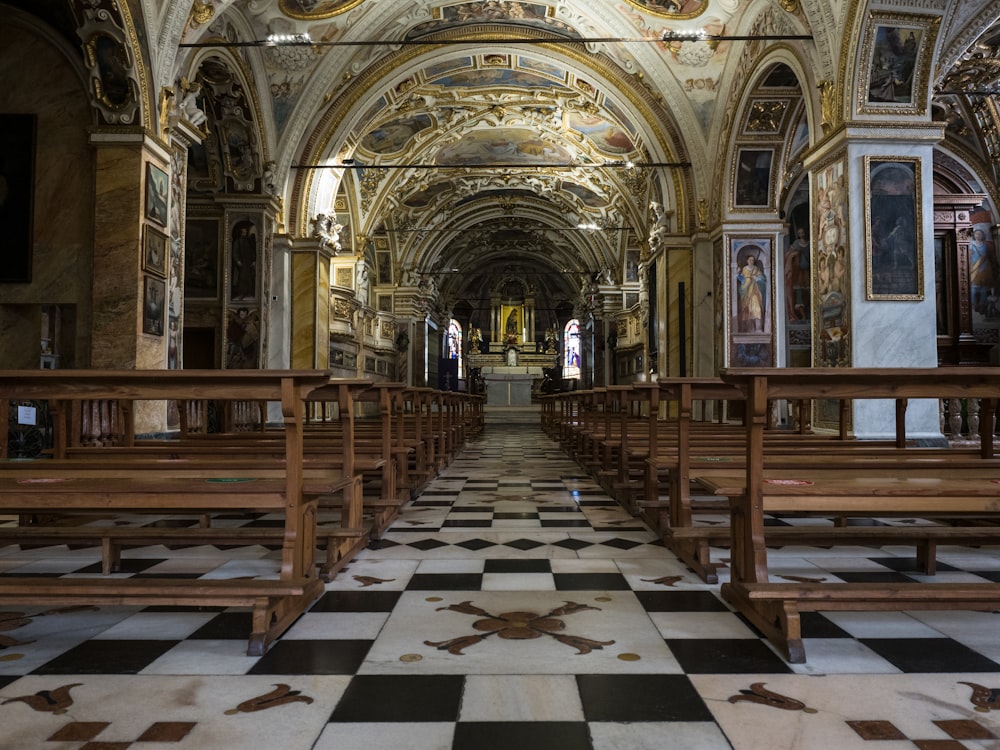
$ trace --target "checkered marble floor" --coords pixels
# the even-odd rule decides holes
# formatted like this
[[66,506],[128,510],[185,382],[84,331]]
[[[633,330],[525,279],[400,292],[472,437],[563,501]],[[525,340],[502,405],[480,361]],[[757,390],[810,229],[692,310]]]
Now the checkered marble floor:
[[[312,608],[262,657],[246,657],[247,611],[120,607],[0,608],[0,747],[4,750],[218,749],[272,747],[294,750],[466,749],[578,750],[810,748],[891,750],[905,748],[1000,748],[1000,613],[944,612],[825,613],[803,616],[808,664],[789,665],[707,585],[682,566],[641,522],[625,513],[534,427],[491,425],[403,513],[390,530],[339,574]],[[879,581],[918,577],[908,548],[797,548],[777,549],[770,558],[775,576]],[[192,547],[127,550],[122,576],[184,573],[193,577],[254,576],[272,564],[275,552],[262,547]],[[51,547],[0,548],[0,575],[99,572],[98,549]],[[1000,548],[941,548],[939,581],[1000,580]],[[266,524],[273,519],[258,517],[229,522]]]

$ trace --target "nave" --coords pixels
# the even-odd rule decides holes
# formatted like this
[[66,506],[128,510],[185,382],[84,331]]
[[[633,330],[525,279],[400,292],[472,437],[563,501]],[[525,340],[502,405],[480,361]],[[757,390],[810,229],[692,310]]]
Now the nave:
[[[1000,746],[1000,614],[971,612],[851,612],[803,615],[809,662],[790,666],[708,586],[678,563],[641,522],[625,513],[535,425],[488,422],[487,427],[403,512],[388,532],[341,571],[314,606],[262,657],[246,657],[247,611],[120,607],[2,608],[0,614],[0,747],[5,750],[220,749],[270,747],[298,750],[463,749],[583,750],[805,748],[994,748]],[[789,580],[820,579],[887,581],[914,578],[912,548],[779,549],[771,557],[772,574]],[[257,546],[226,552],[205,546],[176,549],[148,547],[126,551],[123,576],[255,577],[276,552]],[[99,572],[99,548],[0,547],[0,575],[73,574]],[[1000,549],[940,548],[938,581],[1000,580]],[[229,518],[233,525],[267,525],[271,518]],[[174,516],[157,523],[183,525],[197,521]]]

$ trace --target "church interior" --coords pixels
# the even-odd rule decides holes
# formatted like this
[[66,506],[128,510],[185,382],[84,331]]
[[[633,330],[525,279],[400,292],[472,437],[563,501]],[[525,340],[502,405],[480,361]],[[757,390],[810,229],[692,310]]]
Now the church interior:
[[[720,580],[708,583],[665,546],[658,532],[539,425],[545,398],[758,368],[937,368],[956,377],[1000,365],[1000,6],[986,0],[0,0],[0,388],[8,371],[148,372],[237,374],[321,371],[333,379],[438,393],[430,410],[477,402],[481,422],[446,453],[388,526],[323,586],[322,595],[262,654],[245,653],[250,616],[244,607],[0,604],[0,748],[398,748],[838,748],[1000,748],[1000,609],[803,612],[804,664],[788,658],[722,596],[730,550],[712,546]],[[119,577],[253,578],[281,555],[272,544],[147,546],[124,550]],[[911,546],[781,546],[770,565],[790,580],[917,581]],[[10,544],[2,533],[18,516],[0,515],[0,578],[100,573],[103,552],[91,544]],[[996,440],[995,423],[975,435],[971,402],[909,411],[907,431],[929,444]],[[945,585],[1000,583],[1000,546],[939,546],[936,581]],[[844,406],[822,401],[808,415],[786,400],[768,417],[780,428],[837,432]],[[193,415],[167,402],[131,413],[133,434],[161,437],[189,430]],[[853,438],[885,439],[895,425],[884,410],[858,407],[846,418]],[[15,458],[24,407],[12,379],[5,459]],[[263,420],[288,426],[301,417],[281,393]],[[727,403],[718,417],[748,422],[740,404]],[[248,526],[281,526],[274,514],[259,513]],[[167,512],[149,525],[179,523]]]

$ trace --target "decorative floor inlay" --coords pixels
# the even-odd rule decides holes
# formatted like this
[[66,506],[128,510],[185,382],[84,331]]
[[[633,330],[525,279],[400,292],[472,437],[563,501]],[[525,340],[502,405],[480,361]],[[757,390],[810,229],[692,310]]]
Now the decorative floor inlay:
[[566,626],[559,618],[586,610],[601,611],[596,607],[569,602],[544,614],[530,612],[510,612],[493,615],[468,601],[437,609],[484,617],[471,625],[475,630],[483,631],[484,635],[468,635],[440,642],[424,641],[425,644],[460,656],[464,649],[481,642],[493,634],[502,639],[518,641],[534,639],[547,635],[564,644],[576,648],[579,655],[614,644],[614,640],[600,641],[562,633]]

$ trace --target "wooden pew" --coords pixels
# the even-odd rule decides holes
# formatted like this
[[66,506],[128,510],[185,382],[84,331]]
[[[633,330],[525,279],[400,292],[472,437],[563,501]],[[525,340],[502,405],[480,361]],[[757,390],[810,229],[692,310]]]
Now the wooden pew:
[[[281,403],[285,456],[280,472],[244,470],[238,477],[187,477],[166,462],[137,473],[108,468],[100,475],[70,477],[47,470],[45,460],[31,461],[31,469],[0,475],[0,512],[44,515],[80,512],[204,513],[254,510],[281,515],[281,555],[273,578],[246,580],[161,579],[92,577],[73,578],[0,576],[0,603],[113,604],[199,606],[247,606],[253,614],[247,653],[258,656],[323,592],[323,583],[317,574],[315,559],[318,498],[342,487],[346,493],[356,486],[349,471],[336,479],[310,478],[303,470],[304,401],[313,390],[329,384],[329,374],[322,371],[56,371],[0,371],[0,400],[46,400],[64,410],[67,403],[83,399],[132,402],[183,399],[195,393],[204,398],[255,400]],[[63,420],[55,419],[57,451],[66,447]]]
[[[778,398],[895,399],[966,397],[985,399],[985,411],[992,415],[1000,389],[998,370],[985,368],[910,369],[791,369],[723,370],[722,379],[740,388],[747,396],[747,448],[745,473],[740,477],[713,480],[718,491],[728,494],[731,503],[732,557],[731,582],[722,585],[721,595],[763,631],[791,662],[805,662],[799,613],[803,611],[858,610],[963,609],[991,611],[1000,608],[1000,583],[967,584],[899,583],[870,584],[842,583],[789,584],[769,581],[764,514],[792,512],[865,514],[874,517],[891,514],[961,517],[968,514],[1000,521],[1000,473],[990,467],[978,472],[964,470],[942,477],[917,477],[902,463],[893,468],[866,469],[859,467],[832,477],[819,471],[794,480],[768,476],[764,429],[768,399]],[[992,419],[984,419],[980,455],[987,460],[993,458]],[[897,410],[897,440],[906,427]]]

